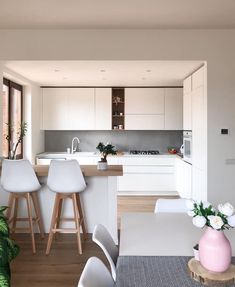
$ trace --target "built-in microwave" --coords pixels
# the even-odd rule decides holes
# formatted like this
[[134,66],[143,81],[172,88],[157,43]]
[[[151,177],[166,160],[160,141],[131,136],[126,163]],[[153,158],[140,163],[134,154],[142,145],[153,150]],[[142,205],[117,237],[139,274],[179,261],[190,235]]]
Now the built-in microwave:
[[184,131],[183,134],[183,157],[184,161],[188,162],[188,163],[192,164],[192,131]]

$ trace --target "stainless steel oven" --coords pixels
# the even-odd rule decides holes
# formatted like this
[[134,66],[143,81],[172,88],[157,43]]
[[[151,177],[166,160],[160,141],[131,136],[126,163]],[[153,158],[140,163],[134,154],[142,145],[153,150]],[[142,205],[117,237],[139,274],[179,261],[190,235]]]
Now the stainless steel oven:
[[183,153],[183,157],[184,161],[188,162],[188,163],[192,164],[192,131],[184,131],[183,134],[183,147],[184,145]]

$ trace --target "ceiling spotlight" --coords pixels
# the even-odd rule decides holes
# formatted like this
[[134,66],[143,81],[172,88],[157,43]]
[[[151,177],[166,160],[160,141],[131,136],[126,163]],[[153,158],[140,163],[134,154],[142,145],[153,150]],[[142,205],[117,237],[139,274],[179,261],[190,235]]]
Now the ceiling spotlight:
[[99,71],[103,73],[107,71],[105,69],[101,69],[101,70]]
[[148,73],[152,71],[149,69],[146,70],[147,74]]
[[54,69],[54,72],[60,72],[60,70],[58,69]]

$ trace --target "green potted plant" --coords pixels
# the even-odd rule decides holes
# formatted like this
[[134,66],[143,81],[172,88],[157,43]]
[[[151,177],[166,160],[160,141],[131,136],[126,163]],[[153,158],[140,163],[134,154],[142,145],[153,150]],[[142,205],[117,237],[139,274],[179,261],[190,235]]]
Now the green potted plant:
[[19,253],[19,246],[15,244],[15,242],[9,238],[9,228],[7,222],[7,220],[4,214],[4,211],[9,207],[3,206],[1,207],[0,208],[0,287],[10,287],[11,278],[10,263]]
[[27,132],[28,126],[27,127],[27,122],[22,122],[19,127],[19,128],[17,132],[17,140],[15,143],[13,140],[12,135],[14,131],[15,127],[12,125],[7,123],[8,127],[8,133],[5,137],[5,138],[9,143],[9,159],[13,159],[12,160],[16,159],[16,152],[18,147],[21,142],[22,144],[23,139],[25,136]]
[[116,155],[117,153],[114,146],[109,143],[108,143],[105,145],[104,143],[100,142],[96,148],[97,149],[98,149],[101,155],[101,159],[102,160],[98,161],[97,168],[99,170],[107,170],[108,166],[107,161],[107,156],[111,154],[112,155]]

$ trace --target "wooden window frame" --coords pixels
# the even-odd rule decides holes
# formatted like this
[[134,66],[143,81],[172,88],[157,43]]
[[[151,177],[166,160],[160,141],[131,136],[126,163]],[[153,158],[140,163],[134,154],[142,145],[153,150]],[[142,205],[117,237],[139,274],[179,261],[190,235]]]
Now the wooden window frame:
[[[9,98],[8,107],[8,123],[12,124],[11,123],[11,107],[12,109],[11,100],[12,102],[11,88],[13,88],[21,92],[21,122],[23,122],[23,86],[12,81],[8,79],[4,78],[3,79],[3,85],[6,85],[8,88],[9,93],[8,98]],[[23,158],[23,143],[22,141],[21,146],[20,154],[18,154],[18,158]],[[8,156],[10,151],[10,146],[8,142]]]

